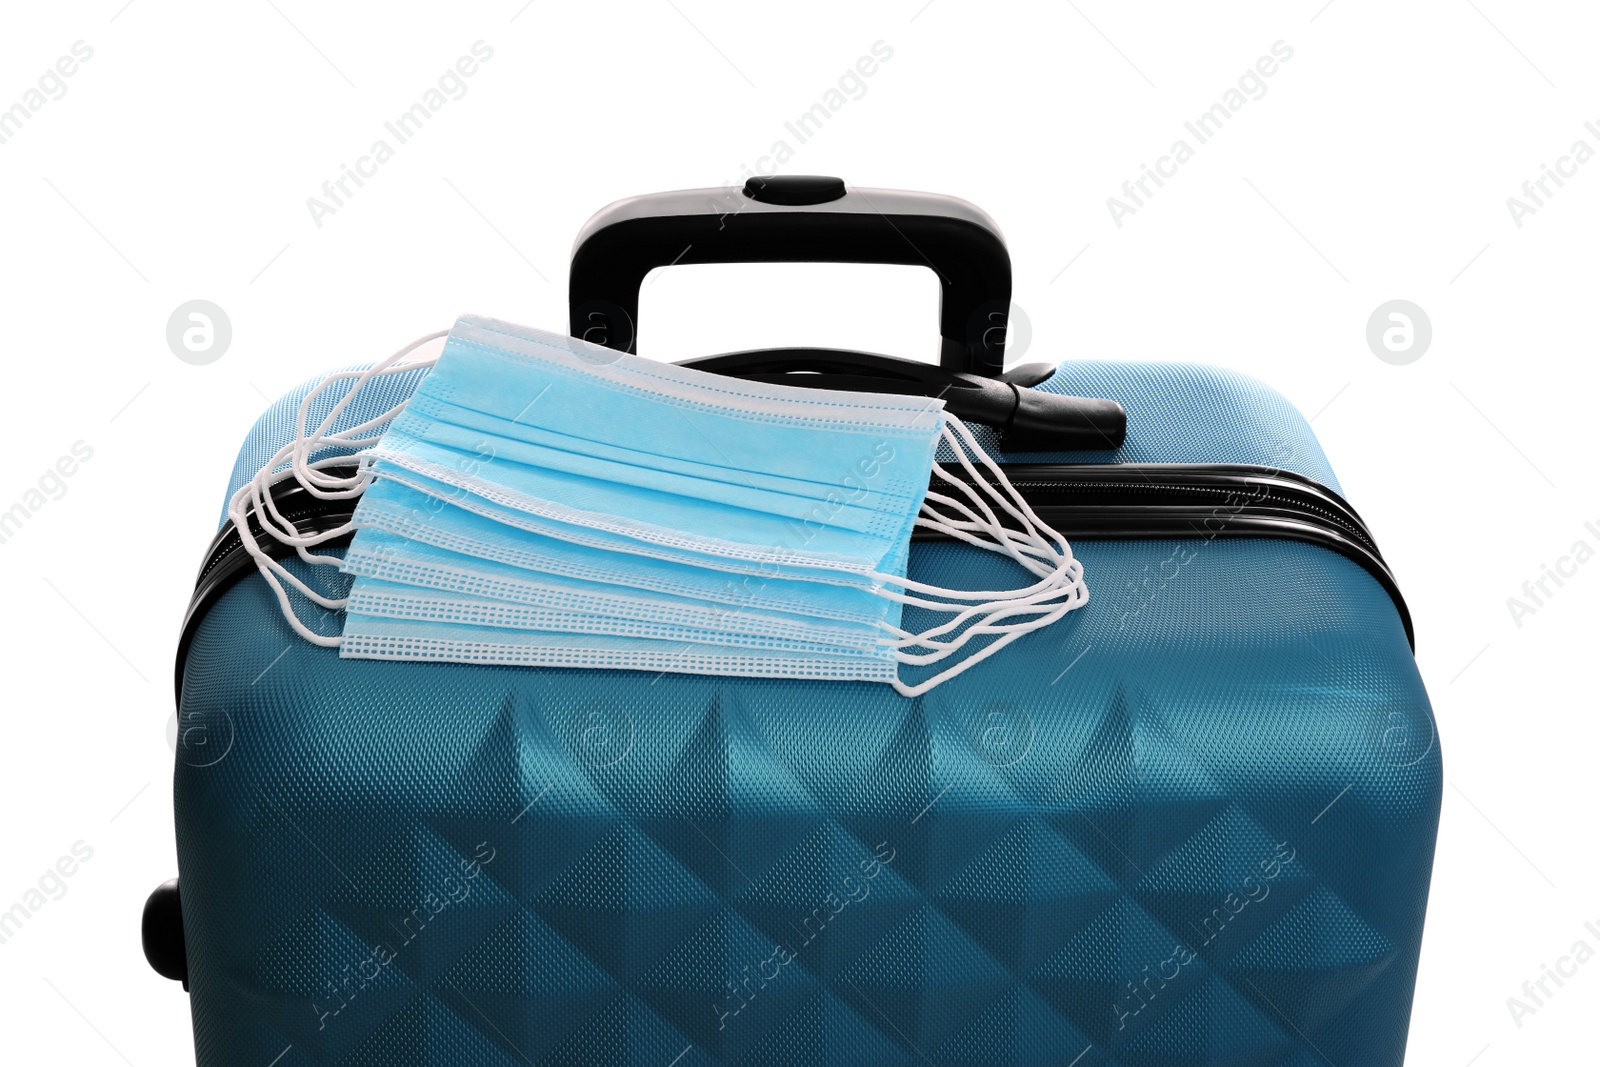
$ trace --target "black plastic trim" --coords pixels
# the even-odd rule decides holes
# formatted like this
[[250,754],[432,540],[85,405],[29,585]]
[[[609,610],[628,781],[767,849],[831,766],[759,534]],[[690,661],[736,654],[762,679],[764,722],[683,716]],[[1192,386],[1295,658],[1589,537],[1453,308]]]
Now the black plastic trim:
[[737,352],[683,361],[678,365],[746,379],[813,388],[942,397],[949,411],[965,421],[987,424],[1001,431],[1003,451],[1115,450],[1124,443],[1127,413],[1115,400],[1076,397],[1034,390],[1008,376],[997,378],[953,371],[929,364],[875,353],[819,348],[775,348]]
[[[1308,543],[1334,551],[1358,564],[1377,580],[1395,604],[1411,647],[1416,648],[1412,620],[1396,581],[1360,516],[1336,492],[1300,474],[1258,466],[1215,464],[1001,464],[1001,469],[1043,520],[1069,538],[1133,540],[1271,538]],[[197,627],[209,606],[237,581],[256,570],[231,521],[218,532],[206,554],[182,628],[175,664],[175,692],[181,703],[184,664]],[[353,502],[314,498],[290,479],[273,488],[279,510],[307,532],[331,530],[349,521]],[[294,551],[267,537],[260,544],[271,555],[283,558]],[[939,535],[918,530],[914,541],[942,540]],[[941,467],[958,478],[967,476],[952,463]],[[343,538],[328,542],[330,546],[348,542]]]

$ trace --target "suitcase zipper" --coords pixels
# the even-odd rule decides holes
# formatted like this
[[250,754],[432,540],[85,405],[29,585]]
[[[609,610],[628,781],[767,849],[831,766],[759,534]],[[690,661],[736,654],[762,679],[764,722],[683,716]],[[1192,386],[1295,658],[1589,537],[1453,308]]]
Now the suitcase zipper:
[[[1263,467],[1215,464],[1001,464],[1001,469],[1039,517],[1071,540],[1130,540],[1270,538],[1300,541],[1333,550],[1363,567],[1388,593],[1400,615],[1408,640],[1414,649],[1413,623],[1398,587],[1362,519],[1337,493],[1299,474]],[[256,569],[232,521],[224,525],[208,547],[184,621],[178,649],[175,683],[180,696],[184,661],[195,629],[209,606],[235,582]],[[327,531],[350,521],[354,501],[318,499],[289,479],[271,492],[279,512],[305,532]],[[293,550],[270,538],[260,542],[274,558],[289,556]],[[912,540],[920,542],[947,540],[943,535],[918,529]],[[956,477],[967,477],[958,466],[944,463],[943,468]],[[349,543],[347,536],[329,542],[327,548]]]
[[[1003,472],[1041,519],[1071,540],[1131,540],[1268,538],[1306,542],[1337,552],[1364,568],[1386,590],[1400,616],[1408,641],[1414,650],[1414,634],[1411,616],[1396,582],[1363,520],[1337,493],[1304,476],[1272,468],[1217,464],[1111,464],[1107,465],[1001,464]],[[918,529],[913,541],[945,541],[945,536]],[[947,463],[945,470],[966,477]]]

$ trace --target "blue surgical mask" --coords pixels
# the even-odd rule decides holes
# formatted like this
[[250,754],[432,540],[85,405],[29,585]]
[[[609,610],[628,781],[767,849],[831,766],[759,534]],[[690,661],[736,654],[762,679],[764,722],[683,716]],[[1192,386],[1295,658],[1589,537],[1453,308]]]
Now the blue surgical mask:
[[[456,323],[432,372],[376,441],[349,439],[344,446],[363,454],[361,471],[346,483],[309,469],[302,457],[329,442],[312,432],[288,461],[296,476],[364,496],[351,524],[358,530],[342,565],[355,576],[340,647],[344,656],[887,682],[906,695],[920,693],[1085,602],[1081,570],[1064,539],[1040,522],[960,423],[929,398],[816,390],[739,380],[647,360],[551,334],[469,316]],[[921,525],[1016,561],[1021,582],[1015,590],[959,590],[931,587],[906,578],[911,532]],[[937,663],[964,650],[960,661],[912,687],[899,681],[900,665]],[[924,608],[943,621],[917,634],[900,629],[902,607]],[[939,446],[952,448],[970,477],[956,480],[933,466]]]
[[[602,580],[645,581],[631,576],[641,567],[650,572],[664,569],[657,564],[674,564],[695,569],[687,574],[676,568],[665,568],[677,581],[689,580],[694,588],[704,588],[703,569],[708,567],[761,580],[786,579],[849,587],[869,592],[881,586],[881,580],[858,570],[826,569],[809,561],[717,557],[685,544],[666,545],[642,541],[611,531],[553,521],[401,467],[391,467],[366,493],[357,512],[357,524],[385,529],[406,537],[488,559],[508,561],[535,569],[556,569],[558,573],[576,573]],[[886,571],[903,572],[906,556],[903,549],[886,560]],[[811,597],[806,607],[828,608]],[[748,590],[759,584],[748,580],[741,585]],[[832,609],[811,612],[835,617]],[[561,570],[554,560],[577,571]],[[780,583],[774,595],[786,589]],[[870,616],[882,616],[876,608]]]
[[775,677],[812,680],[896,682],[898,662],[892,657],[764,650],[599,634],[532,631],[396,620],[351,614],[347,617],[340,654],[345,657],[398,660],[423,660],[527,666],[622,669],[731,676]]
[[672,605],[669,598],[621,598],[611,601],[561,597],[559,584],[551,588],[553,603],[542,605],[473,595],[368,578],[352,589],[346,609],[351,616],[446,623],[514,630],[601,634],[674,642],[829,655],[862,655],[892,659],[887,653],[888,641],[882,631],[798,624],[790,617],[772,617],[745,609],[708,610],[692,600]]
[[[370,528],[346,556],[343,569],[361,578],[352,591],[351,612],[421,618],[420,614],[371,611],[361,605],[363,592],[382,586],[387,603],[398,607],[404,593],[413,595],[419,604],[438,604],[440,596],[458,596],[470,601],[491,600],[513,609],[623,618],[651,624],[664,632],[680,626],[693,630],[748,634],[752,639],[782,639],[868,649],[886,641],[880,619],[842,620],[797,615],[776,598],[764,597],[761,605],[735,603],[737,590],[728,589],[724,599],[710,599],[726,591],[710,588],[690,589],[685,582],[675,595],[635,584],[619,584],[543,573],[452,552]],[[476,610],[481,619],[489,616],[479,605]]]
[[356,575],[530,603],[543,603],[548,590],[559,587],[574,596],[660,598],[678,612],[691,599],[722,607],[797,615],[873,630],[883,621],[898,622],[898,606],[859,584],[821,585],[789,578],[727,572],[725,581],[709,585],[705,580],[707,561],[686,562],[614,551],[600,556],[589,547],[502,524],[447,503],[441,510],[406,507],[411,498],[434,499],[388,478],[370,488],[355,519],[366,531],[344,556],[344,570]]
[[690,547],[728,558],[878,573],[908,535],[921,504],[943,424],[942,402],[924,397],[816,391],[737,380],[602,349],[569,339],[470,318],[457,323],[435,368],[373,452],[375,473],[409,471],[539,518],[605,531],[663,547]]

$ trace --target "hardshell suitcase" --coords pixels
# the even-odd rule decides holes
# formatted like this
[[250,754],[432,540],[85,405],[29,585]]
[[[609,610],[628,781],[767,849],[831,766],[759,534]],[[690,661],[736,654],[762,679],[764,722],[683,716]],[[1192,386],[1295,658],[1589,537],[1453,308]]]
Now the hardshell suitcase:
[[[634,198],[595,216],[574,247],[571,332],[631,350],[639,282],[651,267],[672,262],[799,260],[928,263],[943,283],[941,368],[855,353],[787,350],[700,360],[705,369],[823,387],[947,393],[1041,516],[1071,539],[1092,593],[1090,603],[917,699],[878,684],[343,659],[295,637],[226,521],[205,557],[179,651],[175,812],[180,875],[146,905],[145,948],[157,970],[186,982],[201,1067],[325,1065],[872,1066],[1398,1065],[1403,1057],[1440,803],[1441,757],[1398,589],[1300,413],[1266,386],[1196,364],[1079,362],[1001,372],[1010,265],[993,221],[961,200],[781,178],[749,187]],[[928,539],[912,545],[911,577],[950,586],[1004,588],[1007,563],[961,543]],[[247,437],[232,478],[236,488],[287,440],[306,384],[270,407]],[[350,426],[404,399],[425,370],[363,392],[339,422]],[[307,529],[329,529],[349,512],[292,491],[279,504]]]

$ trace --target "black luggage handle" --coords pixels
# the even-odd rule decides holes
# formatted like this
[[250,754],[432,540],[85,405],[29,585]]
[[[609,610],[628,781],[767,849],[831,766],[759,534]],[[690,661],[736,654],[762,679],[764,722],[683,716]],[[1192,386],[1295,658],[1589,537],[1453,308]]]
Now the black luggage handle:
[[809,176],[752,177],[742,190],[729,187],[654,194],[619,201],[598,212],[581,230],[574,245],[569,280],[570,334],[624,352],[635,352],[639,288],[654,267],[681,264],[765,262],[836,262],[920,265],[931,268],[941,281],[941,368],[994,378],[1003,371],[1006,327],[1011,295],[1011,267],[1008,253],[995,221],[974,205],[950,196],[889,190],[847,188],[841,179]]

